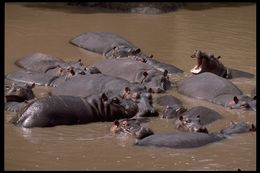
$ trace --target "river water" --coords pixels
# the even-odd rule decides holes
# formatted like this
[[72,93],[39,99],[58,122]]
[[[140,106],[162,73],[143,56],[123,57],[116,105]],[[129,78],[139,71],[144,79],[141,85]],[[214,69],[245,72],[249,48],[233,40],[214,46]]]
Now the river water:
[[[105,12],[79,7],[67,7],[62,4],[51,4],[5,3],[5,75],[18,69],[13,62],[33,52],[41,52],[67,60],[76,60],[81,58],[84,64],[90,64],[102,59],[102,56],[78,48],[68,43],[69,40],[83,32],[107,31],[116,33],[124,37],[147,53],[151,53],[160,61],[174,65],[185,71],[182,77],[190,75],[189,71],[197,62],[189,57],[196,49],[210,52],[222,56],[221,60],[225,66],[249,72],[256,74],[256,4],[221,4],[203,7],[197,4],[188,6],[175,12],[159,15],[149,15]],[[193,149],[175,149],[133,146],[133,139],[126,140],[114,137],[109,132],[111,123],[107,122],[70,126],[58,126],[50,128],[42,128],[24,129],[16,127],[8,122],[13,113],[5,112],[4,137],[4,162],[5,170],[239,170],[256,170],[256,133],[250,133],[235,135],[220,142]],[[165,94],[171,94],[182,100],[185,106],[189,108],[200,105],[206,106],[219,112],[223,118],[207,126],[210,132],[217,131],[224,127],[231,121],[248,121],[256,123],[256,112],[237,110],[230,110],[211,103],[182,96],[173,89]],[[162,131],[174,131],[174,126],[170,120],[165,120],[155,117],[146,125],[153,129],[155,133]],[[249,94],[256,85],[256,79],[240,79],[232,80],[245,94]],[[45,94],[48,89],[38,86],[34,91],[38,97]]]

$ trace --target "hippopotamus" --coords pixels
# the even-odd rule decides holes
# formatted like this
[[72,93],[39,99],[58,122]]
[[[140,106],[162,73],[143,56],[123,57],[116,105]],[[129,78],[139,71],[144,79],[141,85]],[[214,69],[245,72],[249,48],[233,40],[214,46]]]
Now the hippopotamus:
[[97,95],[92,95],[88,97],[62,96],[48,96],[40,98],[32,102],[24,108],[24,109],[19,115],[10,121],[20,127],[30,128],[35,127],[50,127],[58,125],[65,125],[84,124],[93,122],[104,121],[113,121],[118,119],[129,118],[133,117],[138,111],[137,105],[132,101],[115,97],[113,98],[108,98],[105,94],[101,94],[101,96]]
[[175,128],[179,131],[190,132],[197,132],[208,133],[208,129],[201,123],[200,115],[197,115],[194,119],[194,117],[191,118],[187,116],[179,115],[179,117],[178,119],[174,121]]
[[111,97],[120,96],[118,97],[134,100],[138,105],[139,110],[137,116],[155,116],[159,113],[153,108],[152,101],[152,95],[146,91],[145,87],[139,84],[134,84],[127,81],[123,79],[107,75],[101,74],[93,74],[89,75],[80,75],[76,76],[56,87],[51,89],[51,95],[63,95],[78,96],[85,97],[94,94],[105,93],[109,97]]
[[252,132],[256,131],[256,126],[253,124],[251,124],[243,122],[238,122],[240,123],[233,123],[218,132],[209,133],[193,132],[163,132],[151,135],[140,140],[137,140],[134,145],[137,146],[150,146],[157,147],[176,148],[190,148],[201,147],[214,142],[220,141],[229,137],[230,135],[240,133]]
[[170,88],[171,87],[171,83],[168,78],[168,71],[166,70],[163,72],[159,71],[152,67],[144,63],[137,61],[132,60],[128,58],[121,58],[117,59],[108,59],[99,61],[92,66],[94,66],[99,69],[100,69],[101,73],[113,76],[119,77],[133,83],[140,83],[146,86],[146,88],[152,92],[159,93],[163,92]]
[[35,96],[32,90],[35,86],[35,84],[30,85],[28,84],[20,83],[16,82],[15,84],[14,81],[11,85],[7,84],[5,86],[5,109],[6,111],[17,112],[21,110],[28,102],[35,98]]
[[177,91],[182,94],[194,98],[206,100],[216,104],[222,105],[222,106],[231,108],[232,109],[237,109],[242,108],[246,109],[250,108],[250,106],[249,102],[253,101],[253,100],[250,96],[244,95],[240,89],[230,81],[214,74],[209,72],[205,72],[200,74],[191,76],[186,78],[182,81],[177,82]]
[[154,134],[154,133],[150,128],[142,126],[141,124],[143,123],[141,119],[140,121],[140,118],[136,119],[130,118],[132,119],[129,119],[115,120],[112,125],[110,129],[110,132],[118,136],[123,137],[130,137],[128,136],[138,139],[142,139],[150,135]]
[[77,36],[71,40],[70,39],[70,43],[78,47],[100,54],[109,59],[114,58],[130,57],[134,57],[137,59],[141,59],[158,70],[162,71],[166,70],[171,74],[177,74],[182,73],[184,72],[180,69],[170,64],[166,64],[158,61],[153,58],[153,55],[147,55],[142,52],[141,49],[135,46],[131,43],[122,37],[117,34],[109,32],[86,32]]
[[88,67],[84,66],[80,59],[75,62],[66,62],[61,59],[45,54],[37,52],[38,53],[33,53],[20,59],[14,63],[23,69],[21,69],[7,75],[6,78],[15,81],[27,83],[31,84],[34,83],[37,85],[51,86],[54,87],[58,86],[62,82],[67,80],[74,76],[79,75],[91,74],[96,73],[101,73],[98,69],[94,67]]
[[202,106],[197,106],[193,107],[190,109],[189,110],[183,106],[181,101],[177,98],[171,95],[166,95],[159,97],[156,99],[156,103],[159,105],[164,107],[164,111],[162,114],[162,118],[171,119],[178,120],[176,119],[183,118],[188,118],[190,121],[195,120],[197,121],[198,117],[201,125],[206,125],[218,119],[222,118],[222,116],[217,112],[206,107]]
[[165,95],[161,96],[156,99],[156,103],[159,105],[164,107],[165,109],[165,111],[161,114],[161,118],[171,119],[173,118],[177,118],[177,115],[179,115],[187,110],[182,104],[182,102],[177,98],[171,95]]
[[215,56],[214,54],[205,52],[199,50],[195,50],[191,56],[191,58],[197,58],[197,65],[193,68],[190,71],[194,74],[198,74],[206,72],[210,72],[215,74],[221,77],[229,79],[239,77],[253,78],[254,76],[253,74],[246,72],[234,69],[228,68],[225,67],[221,61],[220,63],[219,59],[222,57],[220,56]]

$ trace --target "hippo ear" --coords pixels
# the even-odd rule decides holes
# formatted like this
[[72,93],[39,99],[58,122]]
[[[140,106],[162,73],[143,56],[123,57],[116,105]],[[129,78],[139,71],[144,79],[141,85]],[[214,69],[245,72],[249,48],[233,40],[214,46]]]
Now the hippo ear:
[[35,83],[32,83],[32,85],[28,87],[31,89],[35,87],[36,86]]
[[129,87],[126,87],[124,88],[125,92],[130,92],[131,91]]
[[145,70],[145,72],[143,72],[143,74],[146,78],[148,75],[148,74]]
[[136,49],[131,53],[134,55],[136,55],[140,53],[142,51],[140,50],[142,49],[138,48]]
[[149,58],[153,58],[154,56],[152,53],[149,57]]
[[233,100],[235,103],[236,105],[239,101],[240,100],[236,97],[238,96],[234,96]]
[[165,69],[163,75],[165,78],[168,74],[168,70]]
[[221,57],[222,56],[218,56],[217,59],[220,59]]
[[251,131],[256,131],[256,126],[253,124],[251,124],[250,132]]
[[119,126],[119,124],[120,124],[118,120],[115,120],[113,123],[114,125]]
[[103,93],[101,96],[101,100],[104,102],[108,100],[108,96],[107,98],[106,94]]

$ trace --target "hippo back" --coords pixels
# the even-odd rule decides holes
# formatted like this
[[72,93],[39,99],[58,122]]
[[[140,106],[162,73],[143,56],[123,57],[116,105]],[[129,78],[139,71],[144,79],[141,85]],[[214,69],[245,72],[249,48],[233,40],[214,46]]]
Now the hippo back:
[[198,75],[194,75],[183,80],[178,83],[178,92],[185,95],[196,98],[201,99],[205,99],[211,101],[212,101],[217,97],[221,95],[241,95],[242,91],[236,86],[231,82],[212,73],[206,72]]
[[217,135],[204,133],[190,132],[163,132],[157,134],[151,135],[143,139],[136,142],[135,145],[142,146],[151,146],[158,147],[177,148],[188,148],[199,147],[213,142],[218,141],[222,139],[223,138]]
[[102,54],[107,51],[111,50],[113,46],[122,46],[122,45],[130,48],[135,47],[135,46],[118,35],[110,32],[85,32],[87,33],[83,33],[71,40],[70,43],[71,43],[77,46],[96,53]]

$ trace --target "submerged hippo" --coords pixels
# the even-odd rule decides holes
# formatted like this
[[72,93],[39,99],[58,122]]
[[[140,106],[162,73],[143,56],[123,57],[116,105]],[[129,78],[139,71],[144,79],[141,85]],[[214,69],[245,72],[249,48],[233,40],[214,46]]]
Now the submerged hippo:
[[183,106],[181,101],[175,97],[171,95],[163,95],[165,96],[161,96],[156,99],[156,103],[161,106],[163,106],[165,107],[165,111],[162,113],[161,118],[171,119],[174,118],[178,118],[176,117],[187,110],[184,106]]
[[177,148],[190,148],[199,147],[215,142],[228,138],[230,135],[238,133],[244,133],[249,132],[256,131],[256,127],[254,124],[250,124],[243,122],[239,122],[241,123],[233,123],[229,126],[223,129],[218,132],[210,133],[186,132],[163,132],[151,135],[142,139],[137,141],[135,144],[137,146],[151,146],[158,147]]
[[[161,117],[167,119],[171,119],[175,120],[173,121],[178,124],[179,123],[183,124],[184,120],[186,123],[187,121],[192,122],[199,125],[199,126],[203,126],[208,124],[219,119],[223,117],[217,112],[206,107],[202,106],[197,106],[193,107],[189,110],[183,106],[181,101],[175,97],[171,95],[163,95],[165,96],[158,97],[156,100],[157,104],[161,105],[159,106],[164,106],[164,112],[163,112]],[[175,121],[177,121],[179,122],[175,122]]]
[[17,112],[21,110],[28,102],[35,98],[35,96],[32,90],[35,86],[35,84],[29,85],[30,84],[18,83],[16,82],[15,84],[14,82],[10,85],[6,84],[5,87],[5,109],[6,111]]
[[133,83],[140,83],[146,86],[148,90],[152,91],[153,92],[159,93],[163,92],[171,87],[171,84],[167,75],[168,73],[166,69],[163,74],[163,72],[159,71],[152,67],[144,63],[127,58],[121,58],[119,59],[109,59],[100,61],[94,64],[94,66],[98,68],[104,74],[119,77]]
[[17,61],[16,60],[16,65],[22,68],[22,69],[7,75],[6,78],[11,80],[20,82],[29,83],[29,84],[34,83],[37,85],[51,86],[55,87],[64,81],[68,80],[72,77],[80,74],[81,75],[97,73],[101,73],[97,68],[84,66],[81,60],[74,62],[66,62],[61,59],[46,54],[40,53],[33,53]]
[[116,135],[122,137],[133,137],[137,139],[141,139],[153,134],[155,133],[148,127],[144,127],[140,124],[143,123],[139,120],[141,119],[123,119],[121,120],[115,120],[112,125],[110,129],[111,132]]
[[102,74],[94,74],[90,75],[80,75],[76,76],[56,87],[51,89],[52,95],[61,95],[78,96],[85,97],[94,94],[105,93],[109,98],[112,97],[119,96],[122,98],[130,99],[134,101],[138,104],[138,112],[137,116],[155,116],[159,113],[153,108],[152,101],[152,95],[145,90],[145,87],[139,84],[133,84],[123,79],[110,76]]
[[49,96],[40,98],[34,101],[25,107],[23,111],[16,117],[11,121],[16,125],[22,127],[28,128],[37,127],[50,127],[58,125],[65,125],[84,124],[92,122],[105,121],[113,121],[117,119],[130,118],[136,114],[138,110],[137,105],[133,102],[129,100],[124,99],[120,99],[116,97],[109,99],[104,93],[100,96],[94,95],[84,98],[80,97],[68,96]]
[[216,56],[213,54],[205,52],[199,50],[195,50],[193,54],[192,53],[191,58],[197,58],[197,65],[193,68],[190,71],[194,74],[198,74],[206,72],[210,72],[215,74],[221,77],[229,79],[239,77],[253,78],[254,76],[253,74],[246,72],[229,68],[227,68],[218,60],[222,57],[220,56]]
[[150,55],[148,56],[141,52],[141,49],[135,46],[131,43],[122,37],[114,33],[108,32],[87,32],[79,35],[74,38],[70,41],[70,43],[81,48],[100,54],[104,56],[109,59],[114,58],[131,57],[133,56],[138,59],[142,59],[150,65],[157,69],[162,71],[166,70],[171,74],[182,73],[183,71],[176,67],[170,64],[168,64],[162,63],[156,60]]
[[241,90],[231,82],[210,72],[206,72],[193,76],[191,76],[187,78],[182,81],[178,82],[177,91],[182,94],[188,96],[199,99],[207,100],[213,103],[217,104],[234,109],[244,108],[246,109],[250,108],[250,106],[249,102],[253,101],[254,100],[250,97],[245,95],[244,96]]

